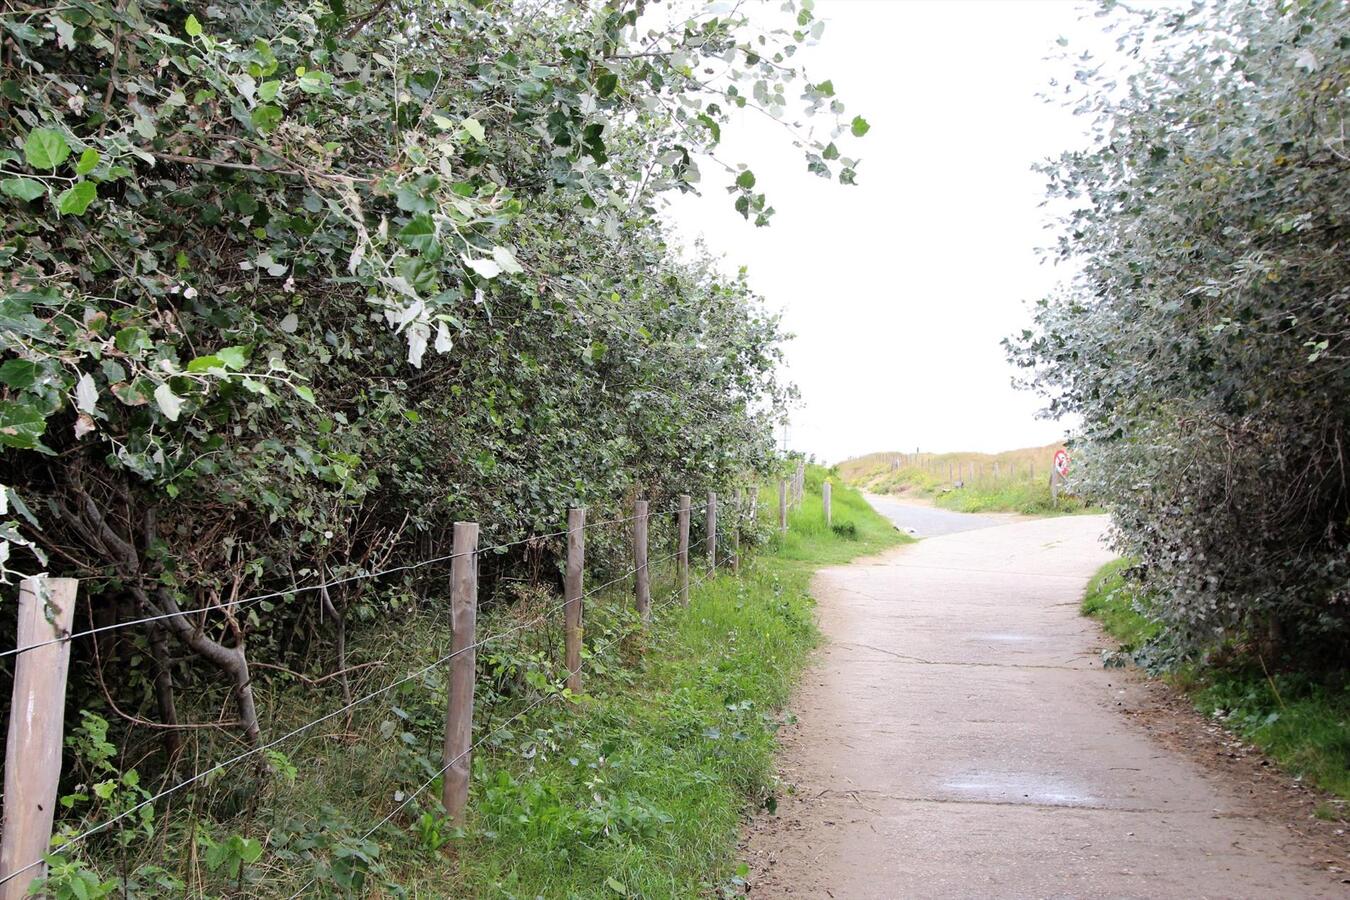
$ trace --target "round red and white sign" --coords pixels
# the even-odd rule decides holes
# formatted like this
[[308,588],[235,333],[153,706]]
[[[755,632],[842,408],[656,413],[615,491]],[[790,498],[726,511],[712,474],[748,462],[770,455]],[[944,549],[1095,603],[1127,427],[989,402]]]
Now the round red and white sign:
[[1061,477],[1065,477],[1069,474],[1070,460],[1068,451],[1064,449],[1060,449],[1055,452],[1053,459],[1053,464],[1055,469]]

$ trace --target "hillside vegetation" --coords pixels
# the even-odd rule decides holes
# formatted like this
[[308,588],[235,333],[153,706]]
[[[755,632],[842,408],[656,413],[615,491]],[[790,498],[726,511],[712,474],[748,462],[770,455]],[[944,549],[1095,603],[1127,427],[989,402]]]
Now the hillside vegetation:
[[1037,448],[1027,448],[992,454],[965,452],[941,453],[876,453],[844,461],[837,466],[840,475],[851,485],[873,493],[931,498],[935,505],[960,512],[1002,511],[1041,515],[1081,512],[1088,508],[1084,499],[1072,494],[1072,480],[1061,486],[1057,499],[1051,499],[1050,478],[1053,454],[1064,445],[1052,444]]

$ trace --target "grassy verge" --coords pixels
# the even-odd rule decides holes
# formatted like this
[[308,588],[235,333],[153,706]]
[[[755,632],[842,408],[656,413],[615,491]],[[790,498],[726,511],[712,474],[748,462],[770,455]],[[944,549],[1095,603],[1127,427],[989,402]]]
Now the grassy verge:
[[[451,881],[464,896],[557,897],[692,897],[739,890],[734,846],[745,809],[772,802],[774,738],[781,708],[817,636],[807,584],[814,568],[885,548],[902,540],[853,490],[834,492],[834,529],[826,529],[818,491],[821,473],[814,470],[802,506],[790,514],[790,530],[734,576],[721,575],[694,590],[690,608],[664,607],[650,636],[623,664],[592,680],[589,694],[569,709],[553,708],[530,724],[547,729],[552,747],[527,759],[509,745],[479,761],[473,795],[474,821],[457,848],[462,867]],[[425,887],[445,889],[440,875]]]
[[951,510],[970,513],[1000,511],[1045,516],[1089,513],[1097,513],[1101,510],[1091,506],[1080,498],[1062,494],[1056,502],[1051,499],[1048,483],[1025,481],[1013,481],[990,484],[973,484],[939,491],[934,497],[934,505]]
[[[1198,709],[1265,752],[1288,773],[1304,779],[1345,800],[1350,801],[1350,680],[1345,672],[1317,678],[1295,671],[1268,671],[1258,658],[1238,654],[1217,665],[1193,663],[1179,667],[1165,677],[1189,696]],[[1149,618],[1137,590],[1122,576],[1130,561],[1120,559],[1105,566],[1092,579],[1082,604],[1082,612],[1099,620],[1108,634],[1121,643],[1123,652],[1134,654],[1146,648],[1162,631],[1160,624]],[[1328,806],[1318,811],[1332,817],[1340,814]]]
[[[763,498],[758,550],[747,555],[738,575],[723,570],[692,588],[689,608],[677,604],[667,548],[653,546],[653,622],[645,631],[632,612],[631,580],[587,599],[584,693],[564,694],[559,599],[550,588],[517,586],[509,603],[501,596],[480,611],[478,635],[505,635],[479,648],[474,751],[468,821],[452,827],[440,808],[440,749],[446,702],[443,664],[449,638],[444,603],[434,600],[410,607],[402,620],[380,619],[353,630],[348,661],[361,665],[351,691],[378,697],[285,742],[256,766],[235,766],[145,820],[128,819],[88,840],[53,867],[48,889],[54,897],[464,897],[493,898],[716,897],[744,893],[735,846],[746,811],[773,803],[775,737],[784,703],[817,637],[808,585],[814,570],[907,541],[848,487],[834,486],[834,528],[825,528],[819,489],[825,473],[811,469],[803,505],[791,512],[789,533],[776,533],[776,496]],[[316,687],[258,685],[268,734],[284,734],[343,704],[335,681]],[[96,759],[102,742],[96,729],[72,735]],[[201,759],[224,758],[231,748],[210,746]]]

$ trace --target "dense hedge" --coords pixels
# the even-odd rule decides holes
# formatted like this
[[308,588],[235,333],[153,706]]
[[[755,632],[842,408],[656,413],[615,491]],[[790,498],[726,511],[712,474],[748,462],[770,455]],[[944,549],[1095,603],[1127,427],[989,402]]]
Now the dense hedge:
[[[77,0],[47,8],[0,0],[3,76],[0,92],[0,481],[5,502],[0,577],[43,570],[84,578],[79,627],[163,614],[162,625],[103,637],[102,658],[116,661],[97,691],[78,645],[74,705],[176,722],[173,685],[212,683],[232,692],[244,738],[258,740],[250,658],[301,669],[332,666],[330,622],[388,614],[416,593],[398,580],[232,610],[235,598],[446,553],[455,519],[483,522],[485,544],[556,531],[571,504],[613,514],[641,494],[659,508],[679,492],[731,487],[772,464],[771,426],[792,391],[776,377],[782,330],[741,278],[723,276],[702,255],[668,248],[658,214],[663,193],[697,189],[700,161],[717,166],[737,211],[761,225],[773,214],[748,167],[719,162],[716,148],[737,107],[784,119],[814,172],[852,184],[854,162],[786,120],[789,101],[841,139],[868,130],[861,117],[847,121],[830,83],[808,83],[790,61],[798,45],[821,34],[807,1],[783,15],[786,29],[760,33],[738,14],[694,7],[687,19],[644,3],[516,3],[488,0],[196,3]],[[558,542],[538,541],[486,561],[484,577],[510,570],[552,578]],[[446,573],[429,567],[418,576],[439,585]],[[200,619],[176,610],[220,606]]]
[[1111,506],[1121,549],[1134,556],[1173,641],[1185,651],[1241,643],[1271,659],[1286,651],[1304,665],[1342,665],[1350,623],[1350,484],[1345,463],[1350,426],[1350,262],[1346,213],[1350,208],[1350,149],[1345,135],[1350,59],[1344,2],[1328,0],[1273,4],[1249,0],[1222,0],[1182,9],[1133,12],[1107,2],[1102,12],[1124,52],[1110,61],[1083,56],[1061,89],[1094,123],[1095,144],[1046,164],[1053,207],[1064,211],[1057,256],[1080,273],[1066,292],[1038,304],[1035,327],[1011,345],[1013,356],[1052,399],[1054,411],[1083,417],[1081,487]]

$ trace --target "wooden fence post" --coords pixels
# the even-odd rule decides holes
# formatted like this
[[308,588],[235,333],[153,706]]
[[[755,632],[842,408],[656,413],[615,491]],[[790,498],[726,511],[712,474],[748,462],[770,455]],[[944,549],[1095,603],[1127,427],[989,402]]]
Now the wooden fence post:
[[635,601],[636,609],[644,626],[650,622],[650,585],[648,565],[648,500],[637,500],[634,505],[633,540],[635,584]]
[[442,762],[446,767],[443,778],[442,799],[449,821],[458,824],[463,823],[470,782],[473,708],[476,664],[475,642],[477,598],[477,550],[479,527],[477,523],[456,522],[454,526],[451,583],[452,656],[449,662],[449,693]]
[[832,510],[831,493],[832,489],[830,481],[826,480],[822,486],[822,498],[825,522],[828,529],[832,525]]
[[582,601],[584,582],[585,532],[586,509],[574,508],[568,511],[567,553],[565,569],[564,593],[565,663],[568,673],[565,685],[576,694],[582,690],[581,665],[581,656],[583,625]]
[[708,494],[706,517],[706,532],[707,573],[711,575],[716,568],[717,556],[717,494],[711,490]]
[[740,533],[743,510],[744,497],[742,492],[738,490],[734,495],[732,506],[732,522],[730,532],[732,544],[730,559],[730,566],[733,573],[739,571],[740,551]]
[[25,652],[23,648],[70,635],[78,586],[78,579],[37,576],[24,579],[20,584],[16,638],[13,687],[5,762],[3,830],[0,834],[0,878],[9,878],[0,887],[0,899],[17,900],[26,896],[29,883],[47,874],[45,864],[35,865],[17,875],[13,874],[38,861],[49,851],[61,766],[66,685],[70,650],[69,640],[44,645]]
[[781,533],[786,533],[788,529],[788,485],[786,477],[779,480],[779,529]]
[[690,533],[691,499],[690,495],[681,495],[679,499],[678,520],[678,543],[677,566],[681,604],[687,607],[689,603],[689,553]]

